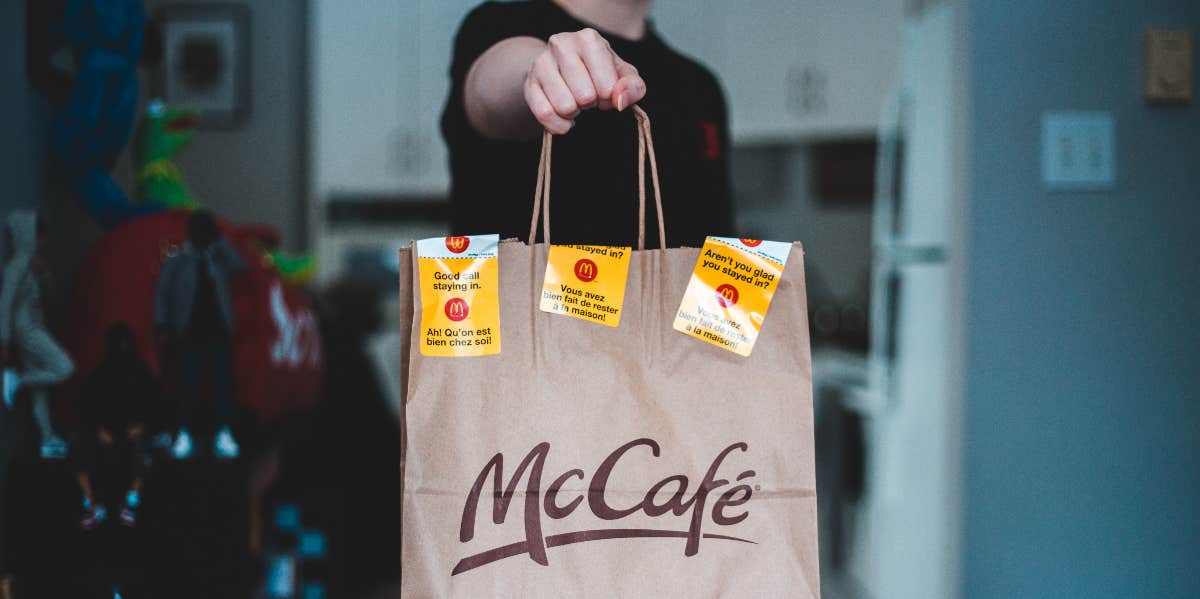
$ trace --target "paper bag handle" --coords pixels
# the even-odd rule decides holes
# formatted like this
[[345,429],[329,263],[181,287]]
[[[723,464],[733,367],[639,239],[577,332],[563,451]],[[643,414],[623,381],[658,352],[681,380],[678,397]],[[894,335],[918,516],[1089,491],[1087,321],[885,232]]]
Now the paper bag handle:
[[[638,174],[639,196],[637,250],[645,250],[645,222],[646,206],[645,161],[648,153],[655,199],[660,248],[666,250],[666,242],[661,193],[656,159],[649,119],[645,112],[636,104],[631,108],[638,125]],[[541,153],[539,160],[528,243],[531,247],[536,241],[537,224],[539,213],[542,217],[542,230],[545,243],[550,245],[550,202],[551,158],[553,135],[548,131],[543,131]]]

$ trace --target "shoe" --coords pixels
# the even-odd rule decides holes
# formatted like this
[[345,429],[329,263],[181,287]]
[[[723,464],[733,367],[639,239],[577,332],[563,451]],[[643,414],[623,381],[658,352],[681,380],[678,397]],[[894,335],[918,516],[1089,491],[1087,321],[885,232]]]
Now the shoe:
[[20,385],[20,376],[15,369],[4,369],[2,375],[2,390],[3,400],[10,411],[13,407],[17,391]]
[[107,519],[107,512],[105,507],[101,505],[92,505],[85,499],[84,504],[85,512],[80,523],[81,529],[85,531],[90,531],[101,525]]
[[41,458],[49,460],[54,459],[54,460],[67,458],[68,450],[68,445],[62,438],[57,435],[52,435],[42,443],[40,450]]
[[229,427],[222,427],[218,432],[214,441],[214,455],[219,459],[236,459],[239,455],[240,449],[231,432]]
[[127,492],[124,504],[119,516],[120,521],[123,526],[132,527],[136,525],[137,520],[136,511],[140,503],[140,495],[137,491],[131,490]]
[[174,436],[169,432],[162,432],[151,438],[151,445],[154,449],[163,450],[171,447],[174,441]]
[[135,526],[137,521],[135,508],[130,507],[127,505],[124,506],[119,515],[120,522],[123,526],[131,528]]
[[180,429],[176,436],[175,441],[171,449],[172,456],[178,460],[185,460],[191,457],[193,450],[193,444],[189,432],[185,429]]

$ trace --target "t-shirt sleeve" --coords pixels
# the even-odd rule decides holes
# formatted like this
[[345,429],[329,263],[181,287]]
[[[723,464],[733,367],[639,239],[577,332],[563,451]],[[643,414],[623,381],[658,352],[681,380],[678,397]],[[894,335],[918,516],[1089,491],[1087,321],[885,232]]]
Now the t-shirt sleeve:
[[477,135],[467,120],[465,108],[465,82],[470,68],[481,55],[498,42],[514,37],[533,34],[533,28],[529,21],[530,15],[519,14],[516,5],[497,2],[486,2],[472,10],[464,19],[455,36],[450,67],[450,92],[442,118],[442,130],[448,144],[452,144],[463,135]]

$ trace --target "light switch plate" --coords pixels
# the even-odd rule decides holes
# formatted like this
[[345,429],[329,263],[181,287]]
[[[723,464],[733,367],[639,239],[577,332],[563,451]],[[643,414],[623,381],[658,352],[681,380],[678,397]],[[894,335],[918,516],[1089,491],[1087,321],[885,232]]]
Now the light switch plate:
[[1145,94],[1148,101],[1158,103],[1190,103],[1193,91],[1194,55],[1192,34],[1185,30],[1174,30],[1156,29],[1147,31],[1146,40],[1146,68]]
[[1047,188],[1053,190],[1108,190],[1114,188],[1116,177],[1116,145],[1114,116],[1109,112],[1064,111],[1043,113],[1041,126],[1042,156],[1042,177]]

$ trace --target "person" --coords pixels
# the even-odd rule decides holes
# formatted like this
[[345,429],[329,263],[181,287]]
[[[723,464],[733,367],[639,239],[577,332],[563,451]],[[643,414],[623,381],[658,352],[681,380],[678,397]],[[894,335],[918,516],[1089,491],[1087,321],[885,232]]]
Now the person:
[[34,416],[40,430],[42,442],[40,452],[44,459],[61,459],[66,457],[67,443],[53,430],[47,388],[68,379],[74,369],[72,360],[46,328],[41,303],[40,277],[46,272],[42,252],[45,241],[45,230],[35,212],[30,210],[16,210],[8,216],[6,235],[9,258],[4,266],[3,280],[0,284],[0,360],[3,364],[3,399],[10,409],[18,391],[24,388],[33,396]]
[[[450,153],[452,226],[456,234],[498,233],[503,237],[527,235],[543,128],[558,136],[553,147],[554,242],[633,246],[637,239],[637,128],[628,108],[637,102],[650,116],[662,185],[665,227],[669,245],[700,246],[707,235],[733,235],[734,224],[728,167],[729,138],[726,105],[717,80],[706,68],[674,51],[659,35],[648,18],[652,0],[530,0],[522,2],[486,2],[471,12],[462,23],[455,40],[450,74],[452,87],[442,116],[442,131]],[[652,208],[647,218],[647,247],[658,247],[657,218]]]
[[234,316],[230,292],[233,277],[246,266],[227,239],[222,236],[212,215],[199,209],[190,215],[187,222],[188,240],[163,263],[156,288],[155,321],[160,348],[175,348],[180,365],[179,390],[179,429],[171,450],[175,458],[182,460],[191,457],[193,450],[191,431],[192,418],[206,366],[211,377],[217,420],[217,431],[213,445],[214,455],[220,459],[236,459],[240,450],[231,430],[234,408],[234,390],[232,356],[232,340],[234,333]]
[[80,527],[89,531],[105,521],[107,512],[103,498],[97,495],[94,482],[102,465],[114,465],[128,480],[119,517],[121,524],[132,527],[136,522],[144,474],[150,463],[144,437],[148,418],[160,396],[157,382],[147,366],[139,357],[134,333],[126,323],[117,323],[110,328],[106,337],[106,352],[102,361],[90,375],[82,390],[80,405],[80,436],[72,453],[76,460],[78,482],[83,498],[83,515]]

